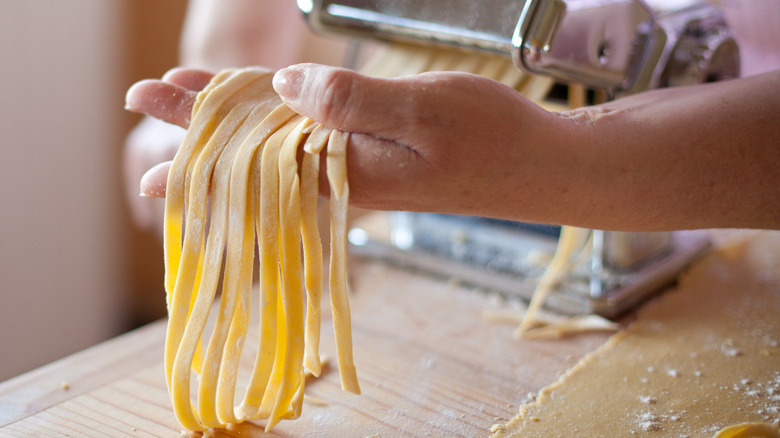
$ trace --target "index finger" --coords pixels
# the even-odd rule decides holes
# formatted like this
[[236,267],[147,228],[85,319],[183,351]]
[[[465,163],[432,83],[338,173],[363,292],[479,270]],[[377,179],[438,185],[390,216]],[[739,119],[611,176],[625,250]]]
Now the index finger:
[[163,75],[162,80],[169,83],[183,87],[190,90],[199,92],[206,87],[213,77],[213,73],[201,70],[183,67],[178,67],[170,70]]
[[212,73],[203,70],[188,68],[175,68],[170,70],[159,80],[147,80],[141,81],[131,86],[126,95],[126,110],[142,113],[185,128],[189,126],[191,116],[192,106],[198,93],[206,86],[213,77]]
[[190,123],[192,108],[197,96],[197,91],[190,90],[181,86],[158,80],[143,80],[132,85],[127,91],[125,108],[130,111],[142,113],[187,129]]

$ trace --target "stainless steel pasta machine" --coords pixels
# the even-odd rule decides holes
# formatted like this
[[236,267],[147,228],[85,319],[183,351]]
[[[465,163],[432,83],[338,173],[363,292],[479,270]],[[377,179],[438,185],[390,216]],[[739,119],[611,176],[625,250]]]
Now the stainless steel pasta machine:
[[[551,76],[562,84],[578,84],[613,98],[654,88],[715,81],[739,76],[739,48],[718,8],[706,2],[679,0],[445,0],[439,1],[395,0],[297,0],[311,27],[318,32],[490,52],[510,57],[517,68],[532,74]],[[556,248],[557,228],[479,218],[420,213],[392,212],[388,233],[359,226],[350,231],[350,243],[353,251],[433,272],[448,278],[528,299],[544,266],[542,254]],[[634,233],[594,230],[587,259],[581,260],[548,301],[548,306],[566,313],[596,313],[614,317],[630,308],[673,280],[684,267],[709,245],[705,233],[692,231],[653,233]]]

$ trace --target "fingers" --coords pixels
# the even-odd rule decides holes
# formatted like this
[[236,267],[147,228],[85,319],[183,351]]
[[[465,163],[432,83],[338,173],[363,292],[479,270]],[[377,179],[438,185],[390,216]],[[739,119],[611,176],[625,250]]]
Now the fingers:
[[500,109],[477,104],[489,96],[497,96],[503,99],[516,99],[518,95],[514,90],[499,83],[482,77],[462,73],[434,72],[396,78],[381,78],[366,76],[353,71],[313,64],[299,64],[280,70],[275,74],[273,84],[276,91],[290,108],[328,127],[358,133],[362,133],[410,147],[425,155],[426,145],[434,141],[442,142],[445,136],[452,136],[464,122],[474,124],[483,121],[469,116],[478,107],[483,112],[498,112]]
[[193,104],[198,93],[183,87],[158,80],[145,80],[136,83],[129,89],[126,95],[126,110],[146,114],[156,118],[185,128],[189,126]]
[[143,197],[164,198],[166,193],[167,181],[168,174],[171,166],[172,161],[168,161],[159,164],[153,167],[145,173],[141,179],[140,186],[140,195]]
[[349,70],[313,64],[300,64],[280,70],[275,74],[273,84],[276,91],[288,106],[297,112],[329,127],[348,131],[370,133],[380,136],[398,134],[398,126],[420,114],[418,105],[425,100],[419,98],[419,90],[413,92],[413,87],[419,85],[419,78],[415,78],[415,83],[407,79],[389,79],[370,77]]
[[406,209],[423,209],[430,196],[424,193],[439,173],[439,164],[428,156],[449,155],[436,151],[449,150],[458,134],[453,128],[460,123],[452,119],[454,114],[463,114],[465,100],[465,118],[475,103],[460,91],[461,85],[471,79],[436,73],[389,79],[365,76],[349,70],[310,64],[300,64],[280,70],[275,74],[273,84],[276,91],[290,108],[328,127],[351,132],[348,154],[351,202],[362,207],[388,209],[399,207]]
[[139,182],[151,166],[161,162],[170,160],[174,157],[184,135],[184,130],[179,127],[158,120],[150,117],[144,117],[138,125],[136,125],[127,137],[124,146],[124,152],[123,167],[130,211],[135,224],[141,228],[159,231],[160,219],[164,204],[160,200],[144,199],[152,196],[147,193],[139,197]]
[[214,75],[209,72],[201,70],[186,68],[175,68],[170,70],[162,77],[162,81],[177,85],[192,91],[199,91],[206,87]]
[[189,126],[193,104],[198,92],[206,86],[213,75],[204,71],[192,69],[177,68],[170,71],[164,75],[162,80],[143,80],[131,86],[126,95],[126,110],[142,113],[185,128]]

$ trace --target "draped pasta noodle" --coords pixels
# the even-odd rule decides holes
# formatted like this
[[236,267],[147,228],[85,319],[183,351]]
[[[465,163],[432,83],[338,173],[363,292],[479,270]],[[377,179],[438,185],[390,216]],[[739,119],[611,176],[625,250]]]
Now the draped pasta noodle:
[[312,131],[304,146],[305,155],[302,162],[301,177],[301,230],[303,245],[305,281],[305,286],[307,293],[307,301],[304,366],[317,378],[321,373],[322,365],[319,354],[319,347],[321,316],[320,302],[322,290],[322,252],[319,231],[317,224],[317,180],[319,176],[320,152],[327,142],[331,131],[323,126],[319,126]]
[[283,294],[282,303],[285,325],[285,363],[279,370],[279,390],[269,419],[268,428],[272,427],[279,418],[297,418],[300,414],[304,381],[303,376],[304,341],[304,311],[301,254],[301,205],[296,154],[303,130],[312,121],[304,119],[298,123],[280,146],[278,163],[279,167],[279,228],[281,256],[280,263]]
[[[165,369],[175,414],[182,427],[196,431],[251,419],[267,419],[268,430],[282,418],[295,418],[300,414],[304,381],[304,357],[316,373],[321,372],[316,342],[304,352],[304,327],[308,338],[319,337],[319,299],[321,292],[313,283],[321,281],[322,255],[311,248],[319,241],[316,222],[317,182],[317,155],[330,135],[330,130],[308,128],[312,122],[297,115],[282,104],[271,85],[272,73],[265,70],[251,68],[222,72],[200,93],[194,106],[191,126],[171,168],[166,205],[166,284],[170,316],[166,340]],[[258,239],[262,283],[260,301],[261,325],[255,366],[241,405],[234,407],[239,362],[248,331],[254,256],[254,241]],[[200,364],[196,356],[222,273],[221,299],[204,358]],[[306,242],[306,273],[309,290],[308,322],[304,325],[303,286],[300,241]],[[300,190],[297,156],[301,144],[310,144],[305,172],[307,190]],[[200,374],[196,406],[191,402],[192,371]],[[342,263],[330,269],[346,269]],[[350,330],[348,323],[339,329]]]
[[[306,372],[317,377],[322,369],[319,353],[323,272],[323,257],[317,221],[317,207],[320,154],[324,150],[331,195],[329,287],[339,373],[343,390],[361,393],[354,363],[346,270],[346,225],[349,196],[346,161],[348,133],[328,129],[297,114],[283,105],[271,86],[272,72],[255,67],[222,71],[199,93],[193,108],[191,125],[171,166],[168,181],[165,220],[165,282],[169,318],[165,349],[166,378],[176,417],[183,427],[196,431],[248,420],[266,420],[266,431],[283,419],[295,419],[301,414]],[[434,70],[456,70],[489,76],[523,92],[545,95],[552,82],[523,76],[507,60],[490,55],[467,57],[448,51],[393,45],[383,48],[362,70],[369,74],[388,77]],[[239,364],[249,330],[252,279],[255,268],[255,241],[259,279],[259,331],[256,356],[241,402],[235,406]],[[215,319],[204,354],[200,343],[213,308]],[[192,373],[198,374],[196,396],[191,395]],[[219,307],[213,306],[221,276],[222,282]]]
[[558,244],[551,261],[541,278],[533,295],[524,319],[515,333],[515,337],[523,337],[537,322],[535,318],[544,303],[563,275],[567,273],[576,254],[583,248],[591,233],[591,230],[568,226],[563,226],[561,230]]
[[[593,234],[592,230],[570,226],[562,226],[559,237],[558,243],[551,261],[540,278],[522,322],[514,333],[514,337],[519,338],[546,337],[556,337],[566,333],[574,333],[581,330],[597,330],[605,328],[616,328],[616,325],[596,315],[589,315],[584,318],[571,319],[562,323],[545,326],[544,322],[537,320],[537,315],[549,296],[555,289],[561,279],[569,272],[579,255],[584,253]],[[585,101],[585,89],[579,85],[574,85],[569,87],[569,106],[574,107],[583,105]],[[542,98],[537,94],[531,92],[529,98]],[[537,324],[544,327],[535,328]]]
[[[188,191],[193,157],[197,156],[213,131],[215,124],[227,115],[225,110],[219,111],[212,109],[202,113],[202,123],[188,130],[184,141],[171,166],[167,183],[169,194],[166,198],[166,207],[164,231],[164,237],[166,272],[165,284],[167,305],[170,318],[165,358],[166,379],[169,387],[171,386],[171,373],[175,357],[173,345],[177,345],[183,334],[184,326],[194,304],[194,293],[200,283],[203,262],[202,251],[196,261],[189,257],[182,261],[182,231],[184,196]],[[225,71],[214,77],[213,81],[197,97],[194,108],[199,109],[207,95],[210,97],[210,105],[217,107],[231,97],[253,77],[245,75],[237,79],[231,87],[219,86],[233,73]],[[193,368],[198,372],[202,366],[201,350],[199,341],[193,357]],[[192,290],[193,295],[186,296],[181,292],[174,301],[174,291],[176,287]],[[202,232],[198,233],[194,225],[190,229],[190,241],[202,238]],[[181,268],[185,273],[182,278],[178,277]],[[181,315],[185,309],[183,305],[188,302],[185,315]]]
[[346,273],[346,217],[349,193],[349,188],[347,183],[346,156],[347,134],[334,130],[330,135],[327,153],[327,172],[331,190],[331,237],[332,235],[330,262],[337,269],[331,269],[329,282],[331,302],[333,310],[333,323],[336,336],[337,357],[343,389],[359,394],[360,390],[352,356],[352,345],[351,330],[349,330],[350,318]]
[[[278,204],[275,200],[274,190],[278,190],[278,179],[267,174],[262,180],[254,179],[253,189],[255,193],[260,193],[259,200],[256,206],[256,215],[255,224],[259,250],[261,287],[260,310],[261,327],[257,354],[254,367],[243,402],[239,409],[243,418],[251,418],[256,416],[265,393],[270,377],[276,353],[276,324],[278,297],[278,224]],[[247,157],[239,164],[246,173],[250,163],[253,171],[259,171],[262,175],[264,171],[273,172],[275,165],[269,158],[265,160],[265,170],[262,166],[264,157],[270,157],[271,148],[267,150],[259,146],[273,137],[283,136],[288,128],[286,126],[283,131],[263,130],[255,140],[249,143]],[[285,106],[280,106],[268,118],[278,117],[280,125],[290,120],[295,114]],[[246,184],[246,180],[238,180],[237,185]],[[275,138],[270,143],[278,142]]]

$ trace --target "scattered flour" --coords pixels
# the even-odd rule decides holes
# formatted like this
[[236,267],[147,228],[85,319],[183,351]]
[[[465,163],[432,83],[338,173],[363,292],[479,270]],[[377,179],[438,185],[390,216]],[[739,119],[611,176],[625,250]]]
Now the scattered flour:
[[640,396],[639,399],[641,403],[646,404],[655,404],[658,402],[657,401],[656,397],[650,396]]

